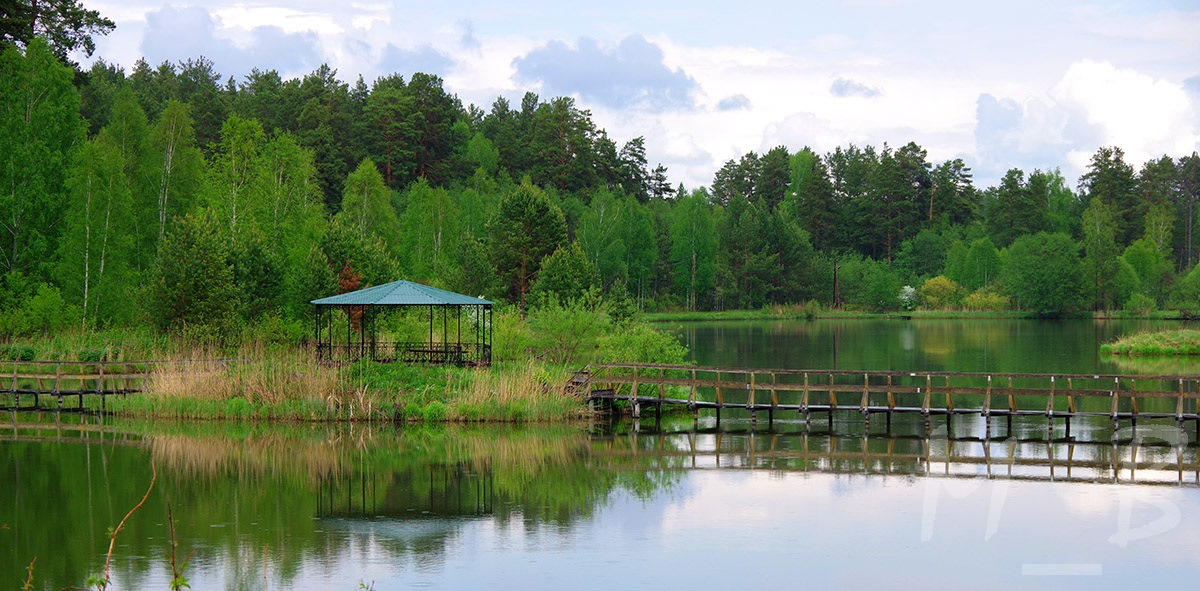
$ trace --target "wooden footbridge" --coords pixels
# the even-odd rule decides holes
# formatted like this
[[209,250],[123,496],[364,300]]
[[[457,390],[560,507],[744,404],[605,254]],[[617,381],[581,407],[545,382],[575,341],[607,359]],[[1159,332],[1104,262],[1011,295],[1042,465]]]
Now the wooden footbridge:
[[594,408],[611,411],[619,403],[632,415],[640,418],[643,408],[652,407],[657,414],[665,407],[681,407],[693,411],[714,409],[719,423],[723,410],[749,411],[752,420],[765,411],[770,422],[780,413],[797,413],[807,420],[813,412],[833,413],[839,411],[857,411],[869,421],[872,414],[885,414],[889,423],[894,413],[919,413],[925,416],[979,415],[984,417],[1045,416],[1050,420],[1086,416],[1106,417],[1115,421],[1146,419],[1196,420],[1200,432],[1200,375],[1131,375],[941,372],[762,369],[658,364],[609,363],[589,365],[575,374],[567,384],[567,390],[582,394]]
[[155,370],[165,367],[184,364],[205,367],[223,367],[234,359],[205,359],[201,360],[173,361],[0,361],[0,410],[16,411],[45,410],[84,412],[107,409],[107,397],[140,393]]

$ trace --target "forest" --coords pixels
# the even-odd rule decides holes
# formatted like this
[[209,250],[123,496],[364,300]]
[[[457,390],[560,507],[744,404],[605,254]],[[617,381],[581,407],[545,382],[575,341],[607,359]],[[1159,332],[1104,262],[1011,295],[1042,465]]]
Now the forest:
[[248,329],[272,330],[302,340],[311,321],[310,299],[403,278],[527,309],[551,302],[595,302],[630,311],[721,310],[800,305],[821,309],[1021,311],[1044,316],[1120,310],[1136,313],[1200,310],[1200,274],[1194,237],[1200,188],[1200,155],[1164,155],[1135,169],[1118,146],[1099,147],[1076,188],[1056,170],[1010,170],[994,187],[977,187],[962,159],[933,163],[920,145],[842,146],[822,155],[807,147],[780,146],[725,162],[706,188],[672,184],[667,168],[647,161],[644,137],[612,138],[570,97],[544,98],[527,92],[516,106],[500,96],[487,109],[460,101],[437,76],[419,73],[345,82],[327,65],[293,80],[257,68],[242,78],[224,78],[205,57],[154,66],[139,60],[130,70],[99,60],[86,70],[74,65],[51,42],[36,36],[21,44],[5,43],[0,59],[0,337],[142,325],[220,338]]

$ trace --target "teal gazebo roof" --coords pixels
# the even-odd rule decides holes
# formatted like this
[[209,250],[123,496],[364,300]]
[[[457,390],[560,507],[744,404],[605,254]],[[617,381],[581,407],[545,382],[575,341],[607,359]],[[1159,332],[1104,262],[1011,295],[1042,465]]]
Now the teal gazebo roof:
[[413,282],[401,280],[342,294],[318,299],[309,302],[315,305],[350,306],[492,306],[493,302]]

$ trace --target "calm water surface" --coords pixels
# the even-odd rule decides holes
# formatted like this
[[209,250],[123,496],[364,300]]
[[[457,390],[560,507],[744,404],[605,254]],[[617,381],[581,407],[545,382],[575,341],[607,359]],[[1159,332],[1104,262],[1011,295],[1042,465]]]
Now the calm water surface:
[[[379,589],[619,589],[632,588],[713,589],[765,584],[789,588],[1037,588],[1189,587],[1200,573],[1200,473],[1191,425],[1182,435],[1172,423],[1140,424],[1137,432],[1102,422],[1048,429],[1043,418],[993,426],[988,434],[975,417],[958,417],[949,432],[939,423],[928,436],[920,416],[897,417],[890,431],[848,412],[832,423],[777,419],[773,430],[738,419],[693,426],[690,417],[667,421],[660,432],[627,423],[609,427],[387,427],[283,425],[165,424],[23,415],[0,429],[0,588],[19,588],[34,557],[34,589],[62,589],[102,570],[109,528],[141,499],[157,468],[154,489],[117,539],[112,570],[116,589],[168,589],[169,506],[173,511],[179,557],[193,553],[186,570],[193,589]],[[1154,326],[1141,323],[978,321],[832,321],[693,324],[678,327],[699,363],[772,367],[986,371],[1163,372],[1163,366],[1119,366],[1098,356],[1098,341]]]

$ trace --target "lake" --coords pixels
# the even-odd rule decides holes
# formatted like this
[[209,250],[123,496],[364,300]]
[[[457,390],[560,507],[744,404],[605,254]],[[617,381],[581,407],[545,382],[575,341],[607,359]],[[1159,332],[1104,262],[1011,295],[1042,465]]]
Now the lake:
[[[169,589],[172,524],[178,560],[193,589],[504,589],[742,588],[748,584],[819,588],[1014,588],[1179,587],[1200,574],[1200,471],[1193,431],[1150,420],[1114,431],[1110,421],[1077,421],[1069,435],[1031,416],[987,433],[978,417],[957,417],[949,431],[939,422],[929,434],[920,415],[899,415],[890,429],[850,412],[806,424],[798,417],[776,418],[773,428],[735,415],[717,426],[712,418],[668,417],[658,431],[650,423],[585,426],[404,426],[159,423],[47,414],[11,416],[0,431],[0,474],[9,486],[0,497],[0,587],[19,588],[33,559],[33,589],[62,589],[103,571],[109,530],[146,495],[116,539],[111,566],[113,589]],[[1098,355],[1098,342],[1170,323],[989,320],[822,320],[691,323],[671,326],[691,346],[695,363],[766,367],[1050,372],[1199,373],[1189,362],[1121,364]]]

